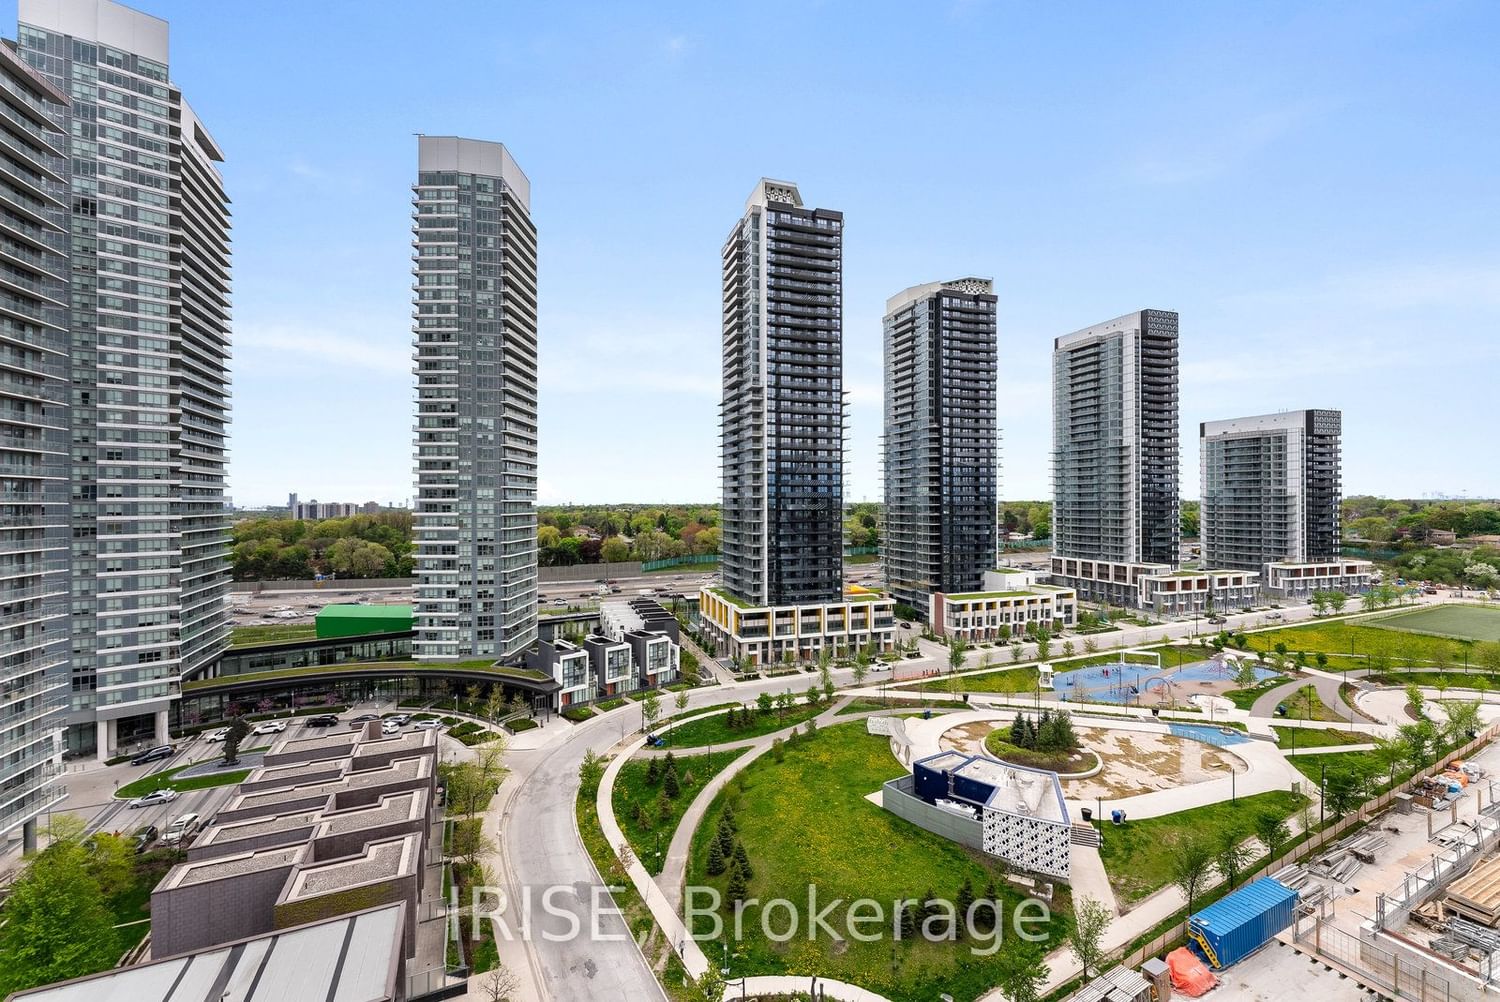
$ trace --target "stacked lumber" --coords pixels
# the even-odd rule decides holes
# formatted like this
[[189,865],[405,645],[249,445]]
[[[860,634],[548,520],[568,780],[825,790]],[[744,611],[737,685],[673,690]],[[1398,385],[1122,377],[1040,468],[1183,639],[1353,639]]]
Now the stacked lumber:
[[1468,874],[1450,885],[1445,896],[1445,905],[1448,910],[1478,923],[1492,928],[1500,924],[1500,855],[1478,862]]

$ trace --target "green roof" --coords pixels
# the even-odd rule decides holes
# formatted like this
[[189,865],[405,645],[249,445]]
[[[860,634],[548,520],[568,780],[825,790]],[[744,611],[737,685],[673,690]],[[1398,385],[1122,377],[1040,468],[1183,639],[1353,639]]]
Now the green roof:
[[947,600],[958,601],[965,601],[998,598],[1021,597],[1030,597],[1038,593],[1028,590],[1012,590],[1010,591],[1002,591],[975,593],[953,594],[944,596]]
[[709,587],[706,590],[721,598],[732,605],[742,609],[755,608],[754,606],[730,592],[726,589],[721,587]]
[[183,683],[183,692],[244,682],[352,672],[380,671],[395,674],[422,675],[455,670],[488,674],[537,682],[551,681],[550,676],[535,669],[497,664],[489,659],[450,662],[380,661],[350,661],[329,665],[272,670],[191,680]]
[[321,639],[356,636],[378,633],[411,631],[413,627],[413,607],[409,605],[382,605],[337,604],[326,606],[318,612],[315,620],[317,636]]

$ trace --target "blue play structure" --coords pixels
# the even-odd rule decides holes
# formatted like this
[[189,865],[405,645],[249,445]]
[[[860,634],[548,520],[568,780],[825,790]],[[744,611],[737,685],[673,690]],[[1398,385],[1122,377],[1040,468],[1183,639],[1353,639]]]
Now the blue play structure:
[[[1154,665],[1126,663],[1100,664],[1057,675],[1053,685],[1062,700],[1083,702],[1101,702],[1128,705],[1136,702],[1141,695],[1156,689],[1207,681],[1223,681],[1235,678],[1238,669],[1233,665],[1205,659],[1178,667],[1157,669]],[[1255,667],[1254,671],[1257,682],[1273,675],[1271,670]]]

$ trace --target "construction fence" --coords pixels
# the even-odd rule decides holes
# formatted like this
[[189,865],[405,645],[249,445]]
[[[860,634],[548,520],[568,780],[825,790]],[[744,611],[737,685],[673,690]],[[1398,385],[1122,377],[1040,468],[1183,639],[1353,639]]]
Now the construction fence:
[[[1328,844],[1336,841],[1350,829],[1389,808],[1395,802],[1397,793],[1406,792],[1422,781],[1440,771],[1447,762],[1466,757],[1493,740],[1500,725],[1491,725],[1470,742],[1438,759],[1435,763],[1419,771],[1409,778],[1367,802],[1356,811],[1323,829],[1243,878],[1244,885],[1265,876],[1270,876],[1290,864],[1307,857],[1316,855]],[[1135,969],[1150,958],[1159,956],[1186,941],[1187,923],[1185,919],[1122,958],[1121,965]],[[1357,976],[1360,969],[1350,968]]]

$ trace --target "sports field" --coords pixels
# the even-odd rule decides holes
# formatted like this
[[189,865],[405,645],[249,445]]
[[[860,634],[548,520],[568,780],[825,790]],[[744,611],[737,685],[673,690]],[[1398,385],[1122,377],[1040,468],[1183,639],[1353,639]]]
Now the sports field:
[[1363,621],[1365,625],[1387,629],[1413,632],[1464,640],[1487,641],[1500,641],[1500,609],[1465,605],[1442,605],[1403,612],[1388,616]]

